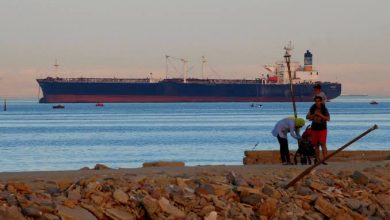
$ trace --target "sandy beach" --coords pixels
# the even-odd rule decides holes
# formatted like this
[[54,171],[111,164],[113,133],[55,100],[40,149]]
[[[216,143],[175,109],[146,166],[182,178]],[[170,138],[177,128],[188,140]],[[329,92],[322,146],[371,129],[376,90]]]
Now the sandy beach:
[[141,219],[304,219],[390,219],[390,160],[357,160],[354,156],[350,160],[332,161],[327,165],[320,165],[307,176],[292,187],[285,189],[286,184],[309,166],[305,165],[284,166],[279,164],[266,164],[227,166],[223,165],[215,166],[173,167],[154,167],[112,169],[98,164],[95,168],[70,171],[20,172],[0,173],[0,219]]

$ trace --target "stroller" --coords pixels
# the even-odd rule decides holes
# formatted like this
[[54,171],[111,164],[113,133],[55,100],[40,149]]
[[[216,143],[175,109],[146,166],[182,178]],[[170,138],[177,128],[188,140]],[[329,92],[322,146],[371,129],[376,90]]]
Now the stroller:
[[302,139],[299,141],[298,145],[298,149],[295,154],[294,157],[294,163],[296,164],[298,163],[297,160],[299,158],[302,165],[306,165],[307,164],[311,165],[312,164],[311,159],[312,157],[315,158],[315,152],[314,147],[311,141],[311,129],[310,125],[306,127],[306,128],[302,135]]

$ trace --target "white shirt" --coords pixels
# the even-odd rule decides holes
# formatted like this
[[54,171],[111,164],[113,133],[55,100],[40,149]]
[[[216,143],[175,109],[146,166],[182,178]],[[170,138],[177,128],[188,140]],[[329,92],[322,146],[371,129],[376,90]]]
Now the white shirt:
[[279,136],[279,137],[287,139],[287,133],[290,132],[290,134],[293,138],[298,139],[300,139],[300,135],[296,133],[295,124],[295,120],[293,119],[285,118],[277,122],[273,130],[272,131],[273,136],[277,137],[278,134]]
[[321,91],[319,94],[315,94],[313,98],[313,101],[315,97],[318,96],[322,97],[322,100],[323,104],[326,104],[327,100],[327,97],[324,92]]

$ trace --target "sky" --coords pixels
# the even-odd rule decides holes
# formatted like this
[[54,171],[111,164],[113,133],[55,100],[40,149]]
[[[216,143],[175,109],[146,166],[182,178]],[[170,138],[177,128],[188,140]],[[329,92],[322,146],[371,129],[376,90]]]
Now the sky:
[[[200,77],[202,56],[206,57],[210,67],[206,69],[208,78],[238,78],[253,79],[266,72],[264,65],[273,63],[283,58],[283,47],[291,40],[295,48],[291,58],[303,63],[303,53],[309,49],[313,54],[313,62],[323,81],[337,81],[343,84],[342,94],[362,94],[384,96],[390,96],[390,12],[390,0],[330,0],[324,1],[302,0],[247,0],[243,1],[231,0],[85,0],[0,0],[0,97],[37,97],[39,89],[35,79],[49,76],[72,77],[94,77],[147,78],[152,71],[154,78],[165,77],[166,55],[189,60],[190,77]],[[169,77],[180,77],[181,62],[171,60]],[[53,66],[56,59],[60,66],[56,72]]]

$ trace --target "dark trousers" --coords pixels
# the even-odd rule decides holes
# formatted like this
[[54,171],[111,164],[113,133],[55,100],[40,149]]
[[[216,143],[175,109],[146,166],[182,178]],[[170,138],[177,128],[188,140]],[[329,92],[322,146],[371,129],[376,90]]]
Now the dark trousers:
[[281,138],[278,134],[277,138],[280,145],[280,155],[282,162],[288,162],[289,164],[290,160],[288,144],[288,140],[285,138]]

